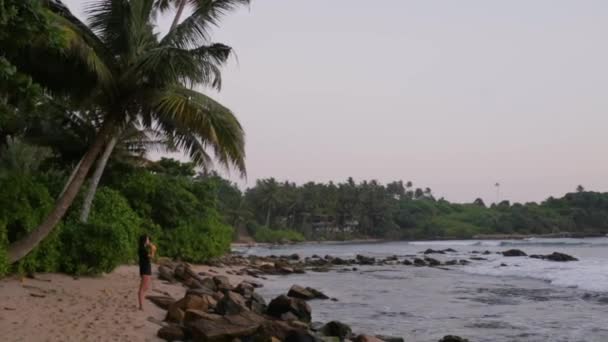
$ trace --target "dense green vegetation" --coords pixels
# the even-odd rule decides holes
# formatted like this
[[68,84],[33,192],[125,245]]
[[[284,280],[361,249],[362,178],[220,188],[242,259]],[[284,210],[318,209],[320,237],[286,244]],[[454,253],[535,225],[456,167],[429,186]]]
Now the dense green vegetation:
[[[292,239],[284,235],[276,239],[266,238],[270,231],[278,235],[288,231],[298,232],[311,240],[366,238],[407,239],[471,238],[477,235],[490,234],[554,234],[567,232],[581,235],[604,234],[608,232],[608,193],[587,192],[579,186],[576,192],[567,194],[562,198],[550,198],[541,203],[510,204],[507,200],[487,207],[480,198],[469,204],[451,203],[443,199],[436,199],[429,188],[415,188],[411,182],[404,183],[399,181],[384,185],[374,181],[354,182],[351,178],[343,183],[320,184],[311,182],[300,186],[289,182],[278,182],[274,179],[260,180],[240,197],[232,195],[226,197],[222,206],[228,221],[233,222],[236,227],[246,227],[252,236],[269,241]],[[223,193],[235,193],[239,190],[233,187],[232,192],[224,189]]]
[[[218,213],[214,182],[194,175],[194,165],[207,170],[215,162],[227,168],[234,168],[244,175],[244,131],[231,111],[198,90],[221,87],[221,69],[233,52],[229,46],[211,41],[210,28],[217,26],[221,17],[249,0],[180,1],[148,0],[98,0],[87,5],[85,22],[76,17],[59,1],[31,0],[0,0],[0,187],[0,275],[10,271],[28,272],[61,270],[72,273],[97,273],[112,270],[117,264],[133,261],[138,234],[149,232],[163,250],[162,255],[193,261],[201,261],[224,252],[228,248],[233,232]],[[150,148],[185,152],[194,163],[184,165],[166,160],[159,163],[146,161],[146,153]],[[189,7],[189,11],[178,11],[168,32],[160,34],[156,23],[160,16],[171,15],[175,5]],[[174,168],[189,171],[176,174]]]

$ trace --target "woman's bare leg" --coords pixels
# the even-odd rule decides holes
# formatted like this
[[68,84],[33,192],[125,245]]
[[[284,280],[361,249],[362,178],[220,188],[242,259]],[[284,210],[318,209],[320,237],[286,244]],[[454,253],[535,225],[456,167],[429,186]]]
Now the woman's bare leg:
[[144,295],[145,289],[146,277],[147,276],[143,275],[141,277],[139,289],[138,293],[139,309],[139,310],[143,310],[143,305]]

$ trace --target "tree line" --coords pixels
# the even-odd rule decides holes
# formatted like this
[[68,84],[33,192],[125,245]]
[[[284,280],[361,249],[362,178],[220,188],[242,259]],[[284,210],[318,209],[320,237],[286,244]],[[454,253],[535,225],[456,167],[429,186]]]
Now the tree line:
[[[290,182],[280,182],[272,178],[258,180],[254,186],[241,193],[234,184],[224,183],[221,198],[223,214],[231,225],[243,228],[255,237],[258,231],[288,231],[298,233],[301,239],[318,240],[365,238],[404,239],[464,239],[482,235],[537,235],[567,233],[580,236],[591,235],[605,235],[608,231],[608,193],[586,192],[582,186],[560,198],[551,197],[541,203],[512,203],[505,201],[488,206],[479,198],[471,203],[452,203],[442,198],[437,199],[429,188],[413,186],[412,182],[393,181],[385,185],[373,180],[356,183],[352,178],[340,183],[319,183],[311,182],[300,185]],[[279,233],[274,240],[283,238]]]

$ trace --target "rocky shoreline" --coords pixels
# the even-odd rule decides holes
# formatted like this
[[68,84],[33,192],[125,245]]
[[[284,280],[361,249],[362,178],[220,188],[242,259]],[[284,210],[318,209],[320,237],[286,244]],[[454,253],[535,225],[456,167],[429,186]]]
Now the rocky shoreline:
[[[399,337],[379,336],[353,332],[349,326],[338,321],[323,323],[311,322],[312,312],[307,300],[336,300],[313,288],[294,285],[283,295],[277,296],[268,303],[254,290],[264,285],[256,281],[244,280],[238,284],[231,284],[227,277],[215,275],[213,268],[231,267],[229,274],[265,279],[267,275],[285,275],[312,272],[327,272],[331,270],[342,272],[357,271],[359,266],[401,265],[406,266],[443,268],[452,266],[457,267],[476,261],[488,260],[483,256],[495,253],[508,257],[527,257],[556,262],[577,261],[574,257],[557,252],[547,255],[528,255],[521,250],[513,249],[500,252],[472,251],[467,258],[455,255],[458,251],[449,248],[441,250],[428,249],[415,255],[393,256],[378,258],[361,255],[348,259],[327,255],[323,257],[316,255],[304,258],[297,254],[265,257],[231,254],[209,262],[210,272],[195,273],[188,264],[163,261],[159,267],[159,278],[167,282],[180,283],[187,289],[184,297],[179,299],[167,295],[147,297],[155,304],[167,311],[165,321],[158,323],[164,326],[158,331],[158,336],[168,341],[359,341],[404,341]],[[462,337],[447,335],[440,342],[468,341]]]

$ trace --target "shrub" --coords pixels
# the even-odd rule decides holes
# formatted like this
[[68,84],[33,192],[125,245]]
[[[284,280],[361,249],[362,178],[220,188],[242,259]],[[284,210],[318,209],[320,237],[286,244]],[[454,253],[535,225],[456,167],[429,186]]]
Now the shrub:
[[221,221],[214,215],[198,222],[183,225],[177,228],[164,231],[161,239],[159,243],[159,252],[161,255],[190,262],[203,262],[211,258],[222,255],[224,253],[229,251],[233,233],[232,228],[220,222]]
[[[1,248],[5,250],[7,245],[18,240],[37,227],[51,209],[53,204],[53,200],[45,186],[35,181],[32,177],[25,175],[19,175],[11,172],[0,179],[0,222],[3,222],[4,229],[0,234],[5,238],[0,237],[0,245],[5,245]],[[19,273],[50,272],[58,270],[61,256],[61,245],[58,237],[61,226],[60,224],[46,239],[24,258],[17,263],[13,265],[13,270]],[[6,259],[5,251],[2,258]]]
[[300,242],[305,240],[304,236],[300,233],[296,231],[292,230],[285,229],[281,230],[274,230],[267,227],[258,227],[253,238],[258,242],[277,243],[285,241],[294,242]]
[[88,223],[84,224],[79,222],[77,218],[78,209],[67,220],[62,235],[64,246],[63,270],[68,273],[81,274],[97,274],[111,271],[120,264],[133,261],[136,256],[138,236],[141,232],[141,220],[129,206],[125,198],[117,191],[102,187],[98,191],[95,197],[91,214]]

